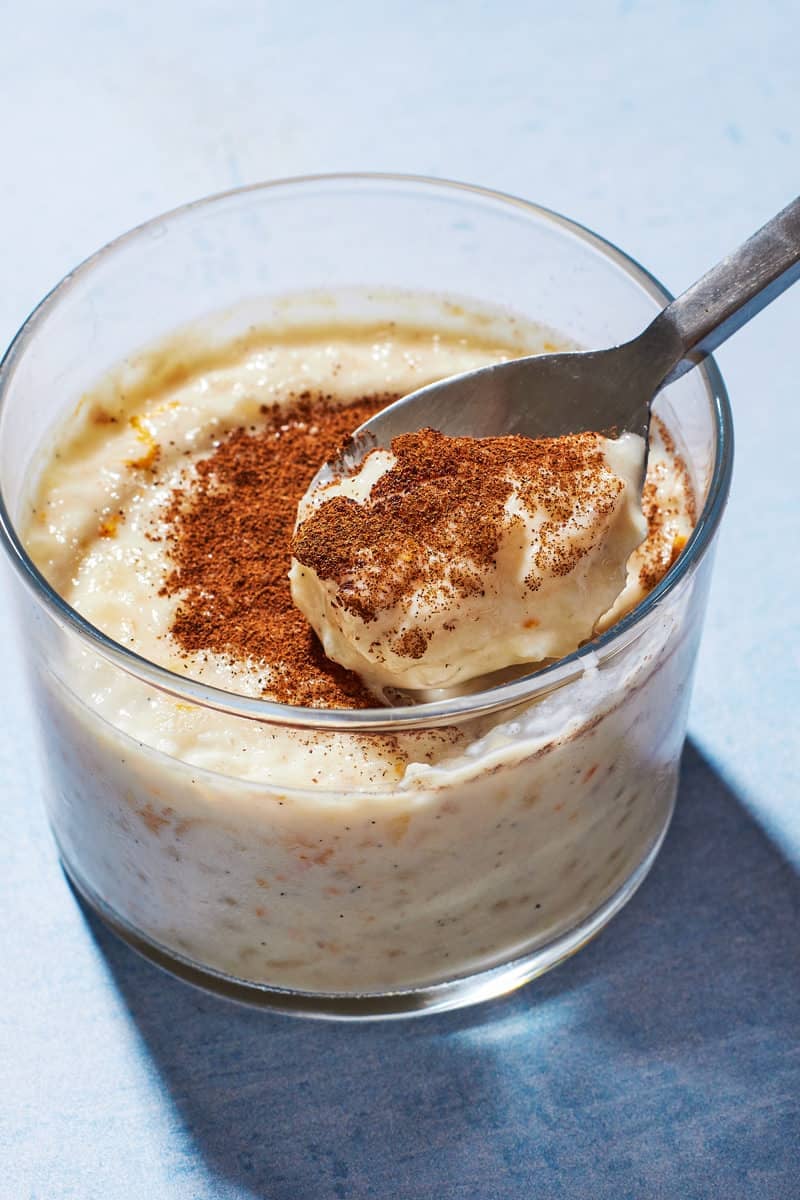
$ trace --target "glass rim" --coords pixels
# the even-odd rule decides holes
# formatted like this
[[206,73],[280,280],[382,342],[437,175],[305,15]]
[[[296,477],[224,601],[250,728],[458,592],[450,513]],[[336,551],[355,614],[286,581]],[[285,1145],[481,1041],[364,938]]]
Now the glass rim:
[[[686,546],[659,584],[628,614],[595,639],[552,664],[492,688],[452,698],[390,708],[326,709],[292,706],[256,697],[249,697],[207,685],[160,666],[122,645],[83,617],[48,582],[27,553],[8,511],[0,479],[0,540],[22,581],[56,621],[69,627],[85,643],[126,672],[168,694],[197,705],[266,724],[331,732],[386,733],[452,724],[494,713],[545,695],[581,676],[587,665],[602,662],[639,636],[649,615],[691,572],[712,544],[727,500],[732,471],[733,451],[732,414],[725,384],[714,360],[710,356],[695,368],[703,380],[716,428],[714,463],[706,499]],[[614,244],[583,225],[551,209],[507,193],[458,181],[413,174],[347,172],[296,176],[250,184],[186,203],[147,220],[105,244],[74,268],[46,294],[23,323],[0,361],[0,417],[15,367],[48,315],[69,292],[109,256],[148,234],[158,223],[223,203],[235,197],[309,186],[334,187],[349,183],[369,188],[388,184],[455,195],[460,193],[519,210],[575,236],[611,260],[663,306],[674,297],[648,270]]]

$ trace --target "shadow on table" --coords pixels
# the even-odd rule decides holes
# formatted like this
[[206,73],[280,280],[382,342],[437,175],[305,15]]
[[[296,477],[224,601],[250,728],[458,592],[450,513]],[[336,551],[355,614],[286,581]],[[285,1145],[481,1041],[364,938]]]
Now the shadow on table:
[[210,1191],[190,1194],[300,1200],[309,1197],[424,1197],[490,1200],[494,1197],[693,1197],[786,1197],[800,1174],[800,1052],[800,880],[709,764],[691,744],[685,754],[678,812],[661,856],[635,900],[590,947],[552,973],[507,999],[474,1009],[407,1022],[350,1026],[305,1021],[250,1011],[195,991],[140,960],[87,914],[88,922],[190,1139],[215,1182]]

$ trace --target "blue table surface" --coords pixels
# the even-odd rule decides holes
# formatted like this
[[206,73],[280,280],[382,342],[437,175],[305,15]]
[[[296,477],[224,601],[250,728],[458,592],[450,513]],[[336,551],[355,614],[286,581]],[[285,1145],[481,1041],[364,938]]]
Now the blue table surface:
[[[359,1197],[766,1198],[800,1197],[800,826],[798,578],[798,289],[780,299],[718,353],[738,421],[738,458],[697,676],[677,817],[655,869],[629,908],[582,954],[513,997],[471,1010],[408,1022],[354,1026],[321,1024],[242,1010],[173,981],[133,955],[76,905],[61,874],[42,810],[37,755],[8,603],[0,589],[0,630],[5,634],[0,733],[0,874],[6,915],[0,935],[0,1197],[53,1200]],[[800,10],[795,0],[717,0],[407,3],[156,0],[31,0],[4,12],[0,67],[2,258],[0,337],[6,342],[38,298],[76,262],[118,232],[185,200],[262,178],[345,169],[413,171],[465,179],[527,196],[579,219],[617,242],[678,291],[787,202],[800,184]]]

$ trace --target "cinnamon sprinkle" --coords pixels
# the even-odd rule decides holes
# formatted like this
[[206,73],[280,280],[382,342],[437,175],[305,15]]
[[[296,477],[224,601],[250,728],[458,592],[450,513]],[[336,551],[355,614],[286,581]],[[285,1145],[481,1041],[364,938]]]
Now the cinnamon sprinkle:
[[[261,409],[262,424],[232,429],[205,459],[186,469],[162,516],[170,564],[161,593],[179,599],[170,634],[186,656],[214,653],[237,665],[250,664],[268,677],[263,695],[282,703],[315,707],[365,708],[377,703],[356,675],[328,659],[313,631],[292,601],[288,578],[297,507],[317,469],[349,440],[351,431],[397,397],[388,394],[338,404],[333,397],[304,394]],[[474,439],[446,439],[430,430],[401,444],[402,474],[376,486],[386,520],[382,527],[379,554],[400,557],[407,567],[376,581],[371,606],[408,587],[425,567],[421,535],[433,511],[442,511],[442,487],[436,496],[436,479],[452,473],[457,480],[458,512],[445,540],[450,554],[456,546],[463,564],[451,571],[451,580],[465,595],[481,585],[476,565],[491,563],[497,548],[503,506],[511,488],[503,472],[516,454],[520,472],[530,451],[530,439],[492,439],[509,445],[482,448],[466,467],[463,446],[448,454],[443,442],[478,442]],[[549,514],[538,569],[570,570],[558,532],[576,502],[594,512],[616,499],[595,470],[603,454],[588,433],[565,459],[564,439],[540,439],[533,472],[528,461],[527,502],[546,499]],[[330,501],[315,512],[338,518],[316,526],[312,538],[306,521],[293,542],[296,556],[324,571],[343,572],[361,532],[352,527],[352,502],[341,499],[345,520]],[[666,547],[656,487],[648,481],[643,506],[649,525],[647,564],[642,568],[642,584],[650,589],[660,581],[680,547]],[[429,509],[417,513],[416,525],[401,525],[397,511],[411,482],[430,469],[430,455],[439,466],[424,497]],[[410,641],[397,651],[415,657],[424,653],[424,644]],[[473,565],[464,567],[464,545]]]
[[[557,438],[532,439],[516,435],[489,438],[449,437],[430,428],[393,438],[391,447],[395,460],[391,468],[378,478],[364,504],[340,495],[324,502],[299,526],[291,547],[296,560],[337,585],[336,602],[368,623],[385,610],[406,606],[416,597],[435,609],[442,603],[442,587],[448,594],[462,597],[482,592],[485,573],[493,567],[503,539],[519,519],[505,508],[514,491],[528,511],[543,510],[547,516],[538,528],[540,542],[526,586],[535,592],[544,574],[566,576],[591,547],[593,529],[603,524],[625,485],[606,464],[600,434],[584,433]],[[425,643],[418,637],[410,639],[396,639],[393,647],[398,654],[417,659],[424,653]],[[585,537],[565,543],[563,529],[575,515],[585,518]]]
[[333,456],[355,428],[397,397],[390,395],[370,396],[345,404],[306,393],[286,405],[262,406],[263,426],[233,429],[211,455],[186,472],[181,485],[174,490],[166,511],[167,541],[171,565],[162,592],[180,599],[170,634],[187,654],[213,652],[236,662],[267,668],[269,679],[264,695],[286,704],[321,707],[362,708],[376,705],[357,676],[329,660],[308,623],[292,602],[288,579],[291,540],[298,503],[322,462]]
[[[642,561],[639,570],[639,583],[645,595],[655,589],[678,558],[686,543],[686,537],[674,537],[673,530],[681,511],[681,502],[676,495],[670,495],[665,485],[668,481],[665,464],[650,462],[642,496],[642,510],[648,525],[648,537],[642,549]],[[680,478],[683,501],[686,505],[689,527],[694,528],[696,521],[696,507],[693,487],[683,458],[678,454],[673,437],[662,420],[654,416],[654,421],[670,461],[670,470]]]

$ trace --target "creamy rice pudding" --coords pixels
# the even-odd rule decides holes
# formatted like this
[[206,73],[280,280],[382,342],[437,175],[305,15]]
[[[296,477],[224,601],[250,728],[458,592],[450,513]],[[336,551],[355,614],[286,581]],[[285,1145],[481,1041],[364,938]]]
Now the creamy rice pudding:
[[[684,730],[674,711],[686,703],[694,639],[681,627],[681,599],[600,669],[589,654],[573,685],[501,714],[410,730],[353,733],[281,727],[186,703],[75,645],[60,673],[40,683],[54,783],[50,817],[67,860],[81,862],[82,883],[119,917],[162,948],[237,979],[312,992],[374,992],[433,983],[501,962],[556,937],[599,909],[657,843],[675,794],[674,765]],[[48,580],[88,621],[147,660],[228,692],[321,709],[364,709],[376,703],[360,677],[328,658],[291,598],[289,575],[296,510],[315,471],[352,429],[391,399],[439,377],[554,345],[540,331],[517,324],[507,342],[487,339],[477,318],[473,335],[403,324],[259,329],[211,355],[193,358],[162,348],[104,378],[48,443],[32,493],[25,546]],[[583,582],[589,590],[604,579],[589,622],[574,627],[575,644],[619,619],[653,589],[681,551],[695,522],[693,491],[669,430],[654,422],[641,520],[626,516],[626,567],[615,585],[591,570]],[[566,652],[556,641],[537,654],[518,649],[506,662]],[[423,679],[423,686],[459,681],[457,673]]]

